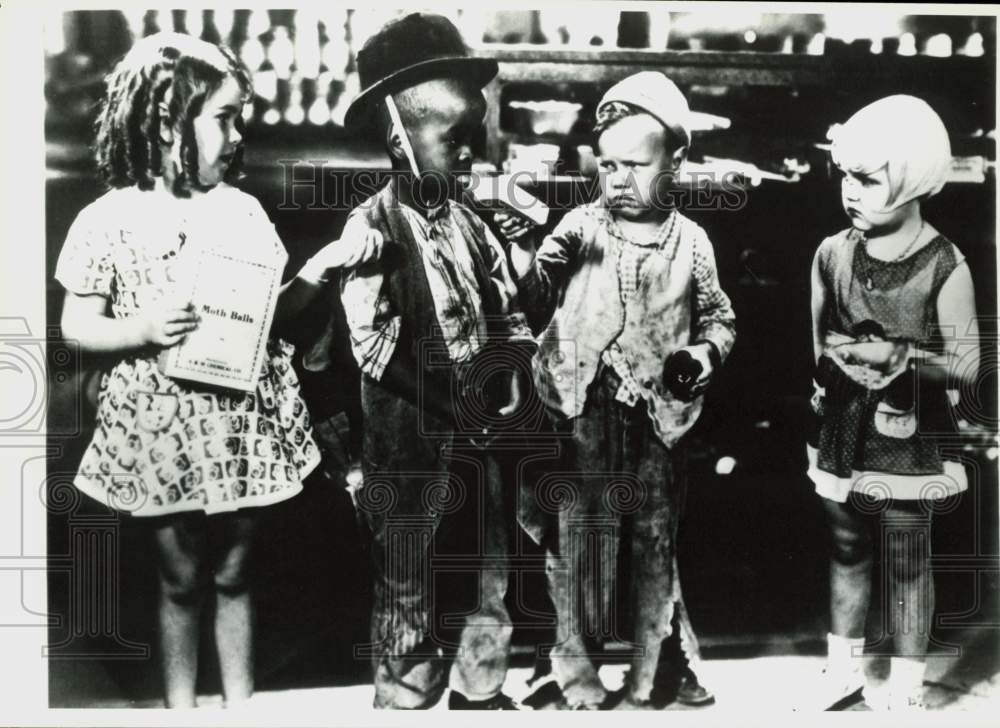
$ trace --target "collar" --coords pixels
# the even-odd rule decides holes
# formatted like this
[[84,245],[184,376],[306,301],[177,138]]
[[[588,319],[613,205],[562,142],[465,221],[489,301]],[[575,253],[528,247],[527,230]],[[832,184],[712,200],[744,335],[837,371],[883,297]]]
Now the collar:
[[396,206],[410,217],[418,219],[421,225],[425,227],[432,226],[449,216],[451,212],[451,201],[446,199],[440,206],[427,210],[426,216],[413,207],[401,201],[395,190],[394,185],[390,183],[386,185],[385,191],[387,206],[391,209]]
[[624,233],[616,220],[609,211],[605,210],[604,214],[606,226],[609,234],[621,241],[641,248],[660,249],[666,244],[677,218],[678,212],[674,209],[668,217],[659,227],[653,236],[643,241],[639,241]]

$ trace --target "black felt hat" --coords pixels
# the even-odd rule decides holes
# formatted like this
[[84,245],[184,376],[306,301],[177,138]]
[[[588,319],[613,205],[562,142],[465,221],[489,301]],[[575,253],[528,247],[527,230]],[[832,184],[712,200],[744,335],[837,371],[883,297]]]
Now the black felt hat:
[[396,92],[428,79],[442,77],[468,78],[484,87],[498,72],[497,62],[492,59],[471,57],[457,28],[445,17],[433,14],[413,13],[389,22],[367,40],[357,55],[357,64],[362,92],[351,102],[345,115],[345,127],[355,131],[362,131],[373,121],[371,115],[378,101],[387,94]]

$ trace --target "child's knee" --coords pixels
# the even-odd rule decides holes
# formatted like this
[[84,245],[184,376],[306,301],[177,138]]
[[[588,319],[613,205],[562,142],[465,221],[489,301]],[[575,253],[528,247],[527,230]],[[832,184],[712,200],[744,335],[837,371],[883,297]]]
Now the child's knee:
[[189,561],[184,563],[174,563],[167,567],[161,567],[160,574],[160,583],[162,595],[173,603],[186,606],[197,604],[202,600],[206,591],[207,581],[205,571],[196,561]]
[[888,540],[886,558],[891,574],[898,581],[913,581],[927,573],[929,552],[926,545],[920,535],[901,534]]
[[233,597],[246,593],[249,589],[249,580],[247,570],[243,564],[227,563],[216,570],[213,577],[214,587],[217,594]]
[[872,545],[871,540],[867,532],[841,526],[835,526],[832,530],[832,557],[835,562],[844,566],[856,566],[872,558]]

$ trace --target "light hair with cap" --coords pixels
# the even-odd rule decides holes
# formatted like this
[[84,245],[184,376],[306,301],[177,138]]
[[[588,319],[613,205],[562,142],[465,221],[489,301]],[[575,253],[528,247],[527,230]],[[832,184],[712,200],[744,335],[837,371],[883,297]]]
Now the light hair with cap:
[[876,101],[858,111],[844,124],[833,127],[830,132],[832,160],[842,171],[869,175],[886,168],[890,193],[884,211],[889,212],[914,199],[924,199],[939,192],[947,180],[952,158],[948,133],[939,115],[924,100],[908,95],[893,95]]
[[[640,114],[650,114],[646,110],[635,105],[619,101],[611,101],[603,104],[598,111],[595,125],[592,132],[598,140],[604,132],[622,119]],[[663,135],[666,149],[670,152],[687,145],[684,140],[668,127],[663,126]]]

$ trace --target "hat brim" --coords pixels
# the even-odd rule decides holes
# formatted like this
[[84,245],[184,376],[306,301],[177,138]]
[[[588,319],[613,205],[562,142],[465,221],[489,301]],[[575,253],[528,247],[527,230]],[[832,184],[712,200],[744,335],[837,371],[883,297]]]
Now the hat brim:
[[404,68],[379,80],[356,96],[349,106],[345,114],[345,128],[357,132],[366,129],[374,120],[372,115],[377,101],[387,94],[404,89],[424,80],[437,77],[457,77],[468,78],[479,84],[480,88],[488,84],[496,75],[498,71],[497,61],[493,59],[462,56],[429,59]]

